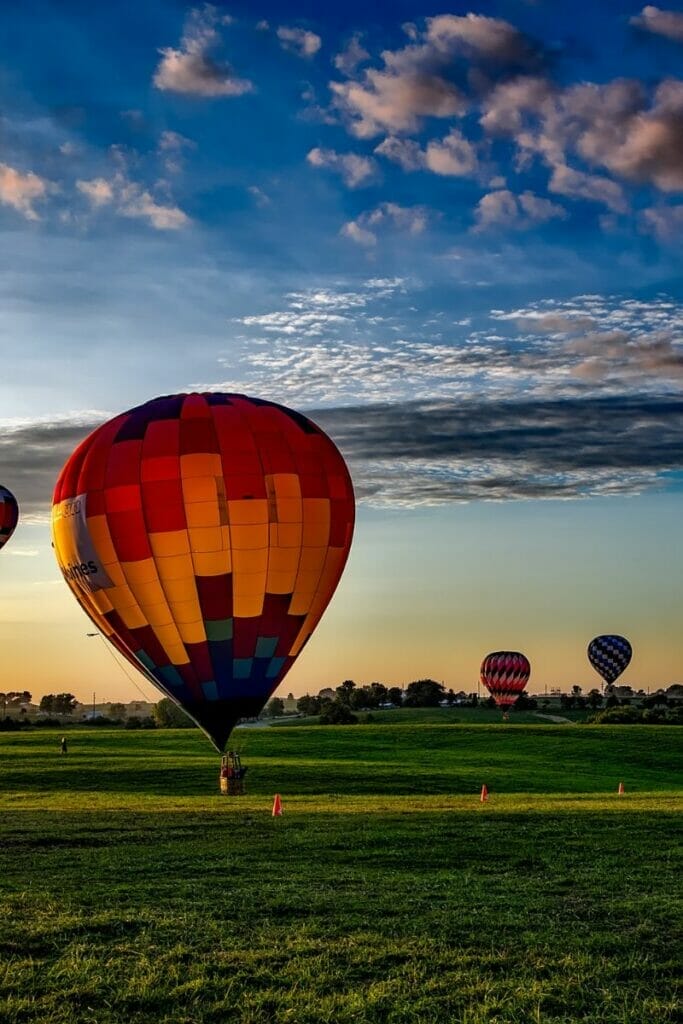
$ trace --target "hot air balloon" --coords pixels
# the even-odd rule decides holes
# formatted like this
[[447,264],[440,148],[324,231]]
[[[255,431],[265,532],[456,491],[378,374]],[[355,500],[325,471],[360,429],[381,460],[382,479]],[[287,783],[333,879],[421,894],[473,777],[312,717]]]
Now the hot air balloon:
[[0,484],[0,549],[2,549],[12,535],[16,527],[18,520],[18,504],[13,494],[5,487]]
[[589,643],[587,652],[590,663],[608,685],[612,685],[630,663],[632,656],[632,647],[627,639],[619,635],[601,635],[596,637]]
[[340,579],[350,548],[354,522],[354,492],[345,462],[328,435],[306,417],[283,406],[240,394],[178,394],[154,399],[101,425],[82,442],[63,467],[54,490],[52,522],[53,545],[59,566],[71,590],[95,624],[121,654],[194,719],[221,752],[237,720],[258,714],[293,664],[320,619]]
[[516,652],[501,651],[488,654],[482,663],[480,673],[482,683],[495,699],[497,705],[506,712],[509,707],[513,705],[524,690],[530,676],[531,670],[529,661],[523,654]]

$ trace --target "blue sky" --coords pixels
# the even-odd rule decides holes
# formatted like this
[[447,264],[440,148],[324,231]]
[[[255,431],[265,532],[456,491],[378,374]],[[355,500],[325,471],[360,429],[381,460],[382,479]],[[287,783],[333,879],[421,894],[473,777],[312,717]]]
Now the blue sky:
[[[94,655],[83,658],[81,614],[56,579],[45,523],[53,480],[72,447],[96,422],[155,395],[193,388],[241,390],[312,411],[346,454],[361,503],[356,545],[343,585],[316,638],[284,685],[298,691],[352,674],[361,681],[414,671],[466,686],[488,647],[521,646],[551,682],[589,681],[584,654],[590,631],[632,631],[634,683],[673,682],[682,650],[675,618],[683,558],[678,532],[682,445],[683,7],[605,1],[583,6],[514,0],[468,5],[285,3],[192,5],[144,0],[132,7],[31,1],[4,11],[0,49],[0,343],[2,347],[0,480],[17,493],[24,511],[23,528],[3,554],[2,643],[13,650],[28,689],[51,690],[53,678],[87,689]],[[478,570],[494,547],[501,581],[513,575],[534,616],[510,618],[511,594],[491,579],[484,595]],[[44,629],[50,669],[26,656],[25,637]],[[449,554],[437,564],[415,581],[426,537]],[[128,691],[103,656],[98,668],[110,690]],[[525,529],[535,542],[520,566],[518,551]],[[393,598],[402,587],[412,595],[401,612]],[[551,606],[558,611],[553,627],[540,611]]]

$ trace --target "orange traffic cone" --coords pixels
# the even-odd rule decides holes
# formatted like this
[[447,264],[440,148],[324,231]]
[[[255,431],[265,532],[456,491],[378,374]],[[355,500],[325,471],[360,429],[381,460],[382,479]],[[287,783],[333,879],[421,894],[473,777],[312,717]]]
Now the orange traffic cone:
[[481,789],[480,802],[485,803],[488,799],[488,789],[486,784],[483,784]]
[[276,794],[274,798],[272,813],[272,817],[282,816],[282,803],[280,795]]
[[625,791],[623,782],[620,782],[618,788],[618,795],[624,795]]

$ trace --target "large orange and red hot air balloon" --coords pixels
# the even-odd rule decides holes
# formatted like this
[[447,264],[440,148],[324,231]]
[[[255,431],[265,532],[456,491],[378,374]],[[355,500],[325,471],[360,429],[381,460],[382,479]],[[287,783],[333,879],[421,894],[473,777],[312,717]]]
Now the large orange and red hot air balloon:
[[355,520],[352,483],[342,456],[325,433],[306,417],[282,406],[240,395],[207,393],[160,397],[118,416],[96,429],[72,454],[58,478],[54,495],[52,526],[55,554],[66,581],[88,615],[121,654],[194,718],[221,751],[238,718],[257,714],[282,680],[319,621],[337,585],[349,552]]
[[491,653],[485,657],[480,669],[481,681],[495,699],[497,705],[505,710],[514,704],[525,688],[531,673],[530,663],[524,655],[518,652],[501,651]]
[[4,486],[0,485],[0,549],[2,549],[12,535],[16,527],[18,520],[18,504],[12,492]]

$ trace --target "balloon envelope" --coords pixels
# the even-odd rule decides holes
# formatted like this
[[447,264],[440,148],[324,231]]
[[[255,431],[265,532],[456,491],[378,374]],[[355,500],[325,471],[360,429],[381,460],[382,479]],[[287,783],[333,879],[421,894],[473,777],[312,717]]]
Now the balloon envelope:
[[0,484],[0,550],[5,545],[12,535],[16,527],[18,520],[18,504],[13,494],[5,487]]
[[591,664],[608,685],[612,684],[626,668],[632,659],[632,647],[627,639],[619,635],[601,635],[596,637],[589,643],[587,651],[589,660]]
[[54,494],[52,524],[54,550],[63,575],[82,607],[112,644],[154,684],[190,714],[221,751],[237,719],[257,714],[283,679],[319,621],[339,581],[350,548],[354,521],[354,490],[343,458],[324,432],[304,416],[273,403],[232,394],[183,394],[155,399],[100,426],[74,451],[58,478]]
[[518,652],[499,651],[488,654],[482,663],[480,673],[482,683],[494,698],[498,706],[505,708],[513,705],[525,688],[531,673],[530,663],[524,655]]

